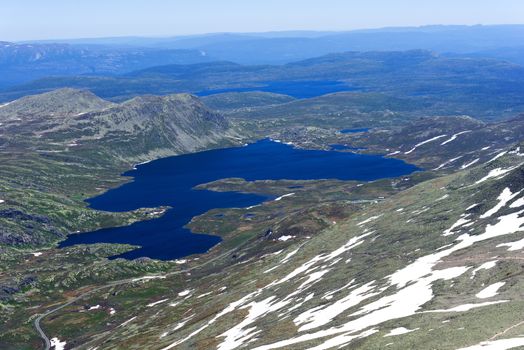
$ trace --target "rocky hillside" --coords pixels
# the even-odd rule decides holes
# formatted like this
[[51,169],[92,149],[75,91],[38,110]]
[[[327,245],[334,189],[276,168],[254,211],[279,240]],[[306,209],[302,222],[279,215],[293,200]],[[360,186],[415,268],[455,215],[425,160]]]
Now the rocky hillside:
[[130,168],[135,163],[170,155],[185,153],[222,145],[231,145],[234,135],[227,120],[220,115],[210,111],[196,98],[190,95],[150,96],[139,97],[121,104],[114,104],[103,100],[88,92],[69,89],[64,89],[40,95],[25,97],[0,108],[0,161],[3,165],[0,170],[0,243],[11,245],[40,245],[55,242],[70,232],[103,226],[127,223],[138,218],[137,214],[116,215],[88,210],[82,200],[87,196],[122,182],[119,173]]
[[71,89],[63,89],[39,95],[29,96],[0,107],[0,121],[3,126],[1,137],[9,140],[7,148],[23,144],[31,148],[37,144],[48,148],[51,144],[54,152],[73,151],[94,145],[104,145],[114,153],[129,160],[146,158],[148,154],[173,154],[197,150],[226,136],[230,124],[222,116],[209,110],[194,96],[183,94],[164,96],[141,96],[120,104],[115,104],[101,99],[89,92]]
[[4,122],[15,119],[20,119],[25,122],[39,118],[65,118],[74,116],[85,112],[102,110],[114,106],[114,104],[99,98],[87,90],[78,90],[67,88],[66,88],[42,94],[27,96],[6,104],[0,105],[0,121]]
[[[41,348],[41,340],[35,330],[35,318],[52,310],[40,323],[53,343],[80,349],[340,349],[451,349],[508,348],[524,346],[522,313],[524,204],[524,155],[520,141],[524,135],[522,118],[489,124],[465,116],[412,119],[399,125],[384,125],[364,132],[342,133],[337,129],[274,127],[283,142],[293,142],[299,147],[322,147],[334,141],[367,148],[363,152],[388,154],[424,166],[425,170],[404,177],[369,182],[324,180],[314,181],[247,181],[231,178],[199,186],[211,190],[271,194],[275,199],[251,208],[220,208],[193,219],[188,226],[195,232],[217,232],[224,240],[207,254],[171,262],[107,260],[109,256],[132,248],[121,245],[74,246],[56,250],[55,243],[72,232],[126,224],[162,214],[158,207],[129,213],[105,213],[87,209],[83,200],[125,181],[117,175],[139,161],[237,143],[239,139],[226,119],[211,111],[192,95],[143,96],[118,104],[106,102],[89,93],[69,89],[29,98],[21,108],[19,100],[3,107],[0,136],[0,300],[4,313],[0,313],[0,349]],[[62,99],[71,98],[71,105],[64,105]],[[292,130],[311,130],[302,135]]]
[[[381,202],[371,203],[311,235],[264,242],[258,254],[240,255],[238,263],[209,275],[192,274],[157,276],[134,284],[134,295],[145,295],[145,300],[129,306],[124,288],[117,287],[86,299],[88,305],[98,304],[102,311],[84,311],[99,315],[110,323],[96,331],[76,332],[64,323],[75,313],[89,321],[73,306],[46,323],[55,338],[74,348],[89,348],[222,349],[420,349],[506,349],[524,346],[524,336],[522,290],[524,286],[523,259],[524,155],[515,147],[492,162],[418,184]],[[66,334],[75,334],[70,342]]]

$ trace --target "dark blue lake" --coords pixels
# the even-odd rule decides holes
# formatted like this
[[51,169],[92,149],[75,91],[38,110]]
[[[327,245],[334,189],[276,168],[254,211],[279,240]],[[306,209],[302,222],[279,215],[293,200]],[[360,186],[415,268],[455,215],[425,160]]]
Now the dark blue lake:
[[366,181],[409,174],[419,169],[414,166],[399,160],[370,155],[361,155],[345,152],[309,150],[296,149],[291,146],[267,140],[262,140],[247,146],[213,150],[161,159],[142,165],[122,175],[134,177],[134,181],[109,191],[99,196],[88,200],[91,207],[100,210],[118,212],[147,207],[172,206],[161,218],[141,222],[125,227],[103,229],[98,231],[71,235],[61,243],[60,248],[78,244],[107,243],[117,243],[137,245],[141,248],[116,256],[131,259],[141,257],[168,260],[205,252],[221,241],[221,238],[210,234],[194,234],[184,227],[192,218],[214,208],[246,207],[258,204],[271,198],[257,195],[232,192],[219,193],[210,191],[192,189],[197,185],[225,178],[237,177],[249,180],[267,180],[290,179],[296,180],[325,179],[357,180]]
[[198,96],[205,96],[222,93],[233,92],[246,92],[259,91],[275,93],[288,95],[299,99],[310,98],[332,93],[347,91],[354,91],[358,89],[350,86],[343,82],[337,81],[274,81],[262,83],[261,86],[253,87],[231,88],[209,90],[205,90],[197,93]]
[[347,134],[354,133],[367,132],[371,129],[369,128],[355,128],[353,129],[344,129],[340,130],[340,133]]

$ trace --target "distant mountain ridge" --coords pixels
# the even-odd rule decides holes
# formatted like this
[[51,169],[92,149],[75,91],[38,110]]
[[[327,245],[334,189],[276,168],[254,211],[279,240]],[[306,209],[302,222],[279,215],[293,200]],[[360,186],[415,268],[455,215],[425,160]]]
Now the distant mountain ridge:
[[[298,31],[259,33],[224,33],[162,38],[150,38],[134,37],[31,41],[18,43],[0,42],[0,89],[48,76],[103,75],[120,74],[166,64],[185,64],[215,61],[229,61],[248,65],[261,64],[284,64],[329,54],[350,51],[403,51],[421,49],[444,53],[477,57],[495,57],[522,64],[519,54],[510,52],[516,48],[522,47],[524,40],[524,25],[495,25],[491,26],[436,26],[374,29],[337,32]],[[511,51],[506,55],[505,50]]]
[[524,35],[524,25],[476,25],[472,26],[456,25],[431,25],[418,27],[391,27],[334,32],[310,31],[292,31],[257,33],[215,33],[174,37],[154,38],[134,37],[62,40],[58,42],[80,45],[115,45],[141,47],[178,49],[201,49],[217,59],[247,64],[281,64],[331,53],[347,51],[373,51],[377,50],[390,51],[417,49],[424,49],[443,52],[467,53],[506,47],[522,46]]
[[[301,89],[307,89],[308,97],[320,96],[330,92],[325,85],[338,91],[350,91],[383,93],[402,98],[416,98],[437,108],[437,114],[467,114],[482,118],[493,118],[510,117],[524,111],[524,67],[510,62],[483,58],[447,57],[428,50],[411,50],[407,51],[393,51],[349,52],[332,54],[283,65],[255,65],[247,66],[225,61],[200,63],[189,65],[167,65],[152,67],[118,76],[53,77],[39,80],[0,92],[0,101],[8,101],[22,96],[64,87],[87,89],[102,97],[116,101],[123,101],[137,95],[146,94],[161,95],[182,92],[205,95],[223,92],[263,91],[301,97]],[[323,88],[312,86],[312,82],[323,85]]]
[[54,76],[58,75],[71,76],[89,74],[111,75],[163,64],[204,62],[210,60],[201,50],[194,50],[108,47],[100,46],[71,45],[63,43],[29,44],[21,44],[5,42],[0,42],[0,88],[9,86],[48,76]]

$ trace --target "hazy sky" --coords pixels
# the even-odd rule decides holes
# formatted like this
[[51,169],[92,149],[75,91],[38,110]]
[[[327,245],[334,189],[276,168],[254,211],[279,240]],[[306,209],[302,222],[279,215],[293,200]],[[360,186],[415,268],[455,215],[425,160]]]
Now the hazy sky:
[[345,30],[391,26],[407,26],[433,24],[516,24],[524,22],[524,0],[518,0],[239,0],[0,0],[0,40],[48,39],[136,35],[141,36],[165,36],[217,32],[239,32],[297,30]]

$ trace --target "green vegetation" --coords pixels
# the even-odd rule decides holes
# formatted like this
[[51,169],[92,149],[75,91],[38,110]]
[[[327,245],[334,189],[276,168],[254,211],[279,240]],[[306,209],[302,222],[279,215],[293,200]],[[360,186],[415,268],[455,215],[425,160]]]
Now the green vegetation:
[[[352,52],[329,55],[279,66],[245,66],[228,62],[214,62],[189,65],[173,65],[154,67],[120,76],[112,77],[87,76],[75,77],[57,77],[45,78],[6,90],[0,96],[0,101],[8,101],[22,96],[64,87],[87,89],[104,98],[120,101],[142,94],[168,94],[178,92],[198,93],[202,91],[226,89],[255,89],[265,87],[272,83],[294,86],[303,81],[327,81],[347,83],[350,89],[362,93],[384,93],[397,108],[402,107],[401,99],[413,100],[415,104],[422,106],[423,115],[468,115],[485,120],[503,119],[524,111],[523,84],[524,68],[512,63],[490,59],[452,58],[421,50],[403,52]],[[374,101],[369,101],[368,109],[373,110]]]
[[[337,327],[360,318],[359,310],[387,298],[399,298],[400,287],[390,283],[390,276],[418,260],[454,245],[459,234],[480,235],[500,217],[519,211],[505,204],[493,217],[480,217],[496,205],[504,188],[516,194],[523,186],[521,149],[514,146],[523,138],[524,128],[521,118],[488,124],[466,116],[417,118],[428,105],[416,99],[372,93],[341,93],[305,100],[291,100],[286,97],[258,93],[234,94],[205,99],[216,108],[227,111],[228,119],[209,110],[192,95],[138,97],[120,104],[106,102],[89,93],[67,89],[25,99],[1,108],[0,167],[0,285],[0,347],[7,349],[38,349],[42,344],[32,325],[37,315],[71,302],[42,319],[41,325],[47,335],[67,341],[68,346],[83,348],[148,348],[153,344],[161,348],[196,333],[181,344],[181,348],[213,348],[224,341],[223,334],[244,321],[243,330],[253,327],[265,335],[259,339],[247,337],[253,347]],[[87,208],[84,200],[129,180],[118,175],[140,161],[216,147],[235,145],[268,136],[303,148],[328,149],[334,144],[360,148],[354,152],[388,154],[418,165],[425,170],[404,177],[363,183],[352,181],[246,181],[242,179],[225,179],[197,186],[196,190],[238,191],[275,197],[257,207],[215,209],[193,219],[187,226],[194,232],[215,232],[225,240],[206,254],[168,263],[139,258],[133,261],[106,258],[133,248],[125,245],[101,244],[55,249],[56,243],[72,232],[122,225],[159,216],[164,208],[148,208],[126,213],[106,213]],[[506,303],[475,308],[467,312],[416,313],[394,318],[383,317],[368,328],[378,332],[352,341],[351,347],[371,349],[414,347],[451,349],[476,344],[509,328],[504,337],[519,336],[523,304],[519,292],[523,286],[521,267],[522,254],[497,245],[522,239],[517,232],[481,241],[443,256],[431,268],[431,273],[448,268],[471,268],[453,278],[439,278],[429,283],[432,296],[417,311],[439,310],[482,301],[474,295],[491,283],[505,282],[499,296]],[[304,332],[295,320],[307,311],[314,314],[327,307],[341,312],[320,326]],[[346,307],[344,302],[362,296],[350,294],[369,283],[373,286],[362,303]],[[329,337],[317,336],[287,347],[307,348],[323,344]],[[453,235],[442,235],[467,212],[472,222],[457,228]],[[249,319],[250,305],[276,309]],[[416,331],[392,337],[383,337],[398,326]],[[373,127],[367,132],[342,134],[340,128]],[[472,270],[494,259],[496,267],[479,270],[472,279]],[[288,300],[290,304],[277,308],[274,304]],[[227,309],[243,298],[246,302]],[[478,182],[494,171],[492,178]],[[426,295],[419,290],[412,295]]]

